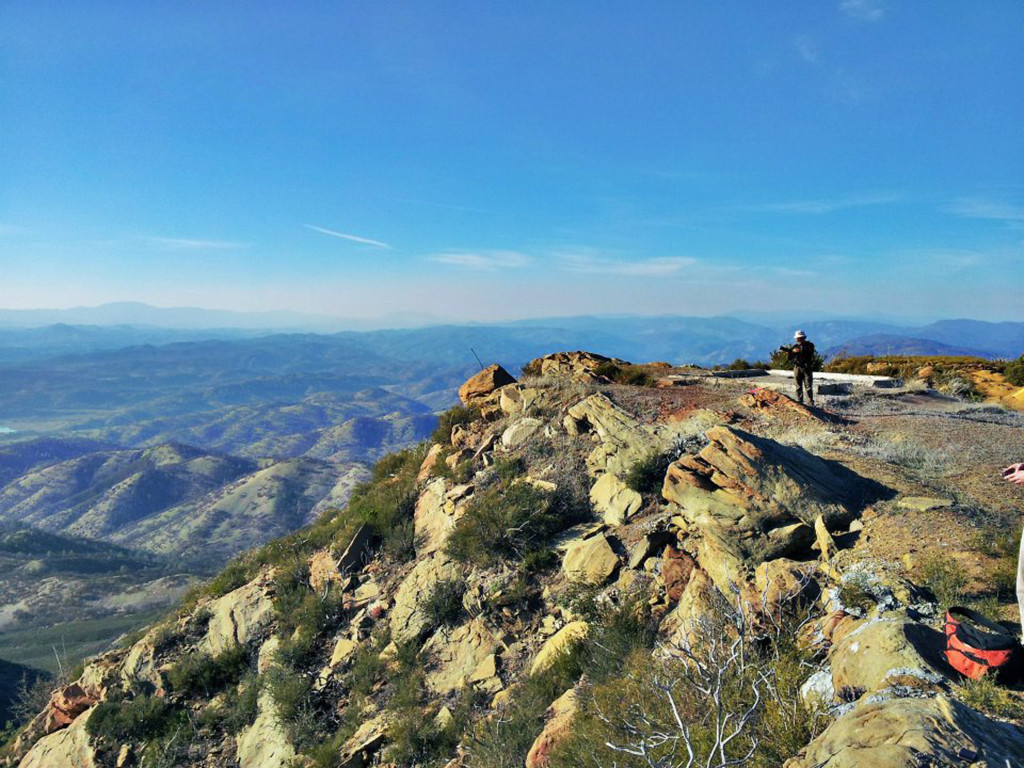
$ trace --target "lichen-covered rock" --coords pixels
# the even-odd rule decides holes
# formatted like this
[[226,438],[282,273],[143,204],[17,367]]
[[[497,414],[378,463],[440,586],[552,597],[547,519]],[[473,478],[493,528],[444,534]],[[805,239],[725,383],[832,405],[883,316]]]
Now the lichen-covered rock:
[[828,528],[834,529],[850,521],[856,489],[853,474],[835,468],[801,448],[788,446],[726,426],[716,426],[707,431],[708,444],[697,455],[687,455],[670,465],[663,487],[663,497],[674,506],[688,524],[704,532],[713,532],[732,543],[742,559],[755,565],[765,560],[803,554],[814,540],[813,522],[819,514]]
[[617,477],[609,472],[598,478],[592,487],[589,494],[593,509],[608,525],[617,526],[625,524],[634,515],[639,511],[643,503],[641,495],[629,487]]
[[567,624],[547,640],[541,648],[531,665],[530,674],[535,675],[545,670],[553,664],[562,654],[566,653],[572,644],[586,636],[589,630],[589,624],[584,621],[575,621]]
[[563,561],[563,570],[568,578],[572,581],[595,585],[604,583],[613,575],[619,564],[619,560],[605,535],[598,535],[570,543],[566,549]]
[[95,751],[91,743],[86,729],[89,718],[94,710],[90,709],[75,719],[69,727],[54,732],[39,739],[24,756],[19,764],[19,768],[100,768]]
[[1024,765],[1024,731],[1010,724],[991,720],[958,702],[942,695],[931,698],[896,698],[879,701],[864,700],[840,717],[796,756],[785,763],[785,768],[921,768],[1001,768]]
[[493,364],[472,377],[461,386],[458,393],[460,399],[464,405],[472,405],[486,398],[502,386],[517,382],[503,367],[497,364]]
[[424,555],[437,551],[443,547],[454,526],[454,505],[448,500],[446,481],[442,478],[436,478],[426,485],[417,500],[414,513],[414,528],[417,554]]
[[215,656],[228,648],[249,643],[269,626],[273,619],[272,590],[272,572],[265,572],[247,584],[212,601],[206,605],[210,615],[207,631],[202,643],[202,649]]
[[392,638],[399,643],[410,642],[417,639],[430,629],[430,620],[423,610],[425,598],[437,582],[453,580],[460,575],[460,567],[441,553],[435,553],[418,562],[399,587],[395,595],[395,600],[390,619]]
[[927,689],[935,687],[945,680],[929,657],[937,658],[945,640],[940,633],[908,618],[905,614],[897,612],[860,622],[835,641],[830,656],[834,687],[838,695],[846,697],[879,691],[897,684]]

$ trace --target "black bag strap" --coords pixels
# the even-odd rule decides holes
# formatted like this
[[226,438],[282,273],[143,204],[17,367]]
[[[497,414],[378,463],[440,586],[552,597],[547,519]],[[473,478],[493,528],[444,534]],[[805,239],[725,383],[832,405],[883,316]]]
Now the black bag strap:
[[[1017,644],[1016,640],[1013,636],[1005,627],[990,620],[978,612],[964,607],[957,607],[948,608],[948,616],[954,621],[956,636],[960,641],[976,649],[983,651],[994,651],[1009,650],[1015,648]],[[965,620],[957,621],[958,616]]]

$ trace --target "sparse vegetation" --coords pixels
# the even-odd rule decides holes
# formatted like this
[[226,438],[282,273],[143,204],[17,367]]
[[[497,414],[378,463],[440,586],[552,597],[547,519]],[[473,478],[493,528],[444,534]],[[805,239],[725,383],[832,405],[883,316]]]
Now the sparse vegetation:
[[500,484],[478,494],[457,524],[448,541],[448,552],[458,560],[486,566],[492,564],[494,558],[521,560],[530,553],[547,547],[550,537],[580,520],[580,513],[566,493],[545,491],[525,482]]
[[457,405],[439,415],[438,426],[429,438],[433,442],[448,446],[451,442],[452,429],[457,425],[463,425],[479,419],[480,415],[479,408]]
[[675,458],[674,452],[668,452],[654,451],[637,461],[628,472],[625,479],[626,484],[633,490],[647,497],[657,496],[660,492],[669,466]]
[[935,596],[942,610],[962,602],[964,595],[964,590],[969,581],[967,574],[962,565],[955,559],[943,554],[931,553],[921,558],[918,570],[921,584],[929,589]]
[[632,386],[639,386],[644,387],[651,386],[656,382],[656,377],[647,366],[626,364],[619,365],[611,361],[607,361],[598,365],[594,369],[594,374],[605,377],[618,384]]
[[1014,721],[1018,723],[1024,722],[1024,696],[1018,691],[1011,691],[992,675],[987,675],[978,680],[965,680],[956,687],[957,694],[962,701],[969,706],[993,717]]
[[229,686],[236,685],[249,666],[249,654],[244,647],[236,645],[225,650],[216,656],[202,651],[196,651],[183,655],[167,672],[167,679],[171,690],[182,695],[209,698]]
[[1024,387],[1024,354],[1022,356],[1014,360],[1005,363],[1003,369],[1003,374],[1006,381],[1015,386]]
[[464,611],[462,602],[465,591],[465,583],[461,579],[442,580],[433,585],[423,602],[422,609],[433,627],[450,626],[457,624]]

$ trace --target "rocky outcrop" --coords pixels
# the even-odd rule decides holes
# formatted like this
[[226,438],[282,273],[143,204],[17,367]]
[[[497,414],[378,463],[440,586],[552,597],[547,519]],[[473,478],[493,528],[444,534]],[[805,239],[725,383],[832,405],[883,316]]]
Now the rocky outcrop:
[[[787,446],[726,426],[716,426],[707,431],[708,444],[698,454],[684,456],[670,466],[664,482],[663,496],[691,529],[709,540],[704,547],[735,558],[751,568],[766,560],[803,554],[814,540],[813,522],[820,514],[825,525],[833,529],[846,523],[853,515],[856,488],[849,472],[840,472],[819,458],[799,448]],[[715,567],[701,556],[701,565],[716,576]],[[722,579],[716,577],[716,584],[723,588]]]
[[544,422],[538,419],[529,417],[525,417],[516,421],[503,432],[501,438],[502,445],[507,449],[514,449],[522,446],[528,442],[538,430],[544,426]]
[[309,562],[309,580],[311,588],[318,593],[323,593],[333,586],[340,585],[343,580],[342,574],[338,568],[333,556],[329,550],[323,549],[313,554]]
[[268,628],[273,620],[272,589],[272,572],[266,572],[249,583],[210,602],[205,607],[211,612],[206,634],[201,644],[202,649],[215,656],[231,647],[248,644]]
[[535,371],[544,376],[564,376],[587,382],[594,382],[605,381],[595,372],[598,367],[608,364],[619,366],[630,365],[626,361],[583,351],[573,351],[557,353],[534,360],[527,366],[527,370]]
[[563,423],[570,436],[593,434],[598,445],[587,458],[587,469],[593,477],[603,473],[611,473],[623,476],[639,460],[658,450],[664,449],[666,441],[652,429],[640,424],[633,416],[617,406],[603,394],[595,394],[569,408]]
[[501,387],[517,382],[503,367],[497,364],[493,364],[472,377],[461,386],[458,393],[460,399],[464,405],[468,406],[476,404],[486,399]]
[[426,677],[426,685],[436,693],[444,695],[471,685],[494,693],[503,686],[497,676],[497,657],[498,641],[482,620],[478,618],[454,629],[444,628],[435,633],[423,648],[423,654],[434,662]]
[[341,748],[339,759],[336,765],[340,768],[367,768],[374,763],[374,758],[386,742],[389,724],[387,717],[382,714],[363,722],[352,737]]
[[397,589],[390,617],[391,634],[394,641],[398,643],[406,643],[417,639],[430,629],[430,619],[423,610],[426,597],[437,582],[453,580],[460,575],[460,567],[441,553],[435,553],[419,561]]
[[86,729],[89,718],[93,710],[87,710],[66,728],[54,732],[39,739],[25,755],[19,764],[19,768],[101,768],[95,751],[91,743]]
[[932,698],[892,698],[880,700],[865,700],[840,717],[796,756],[785,763],[785,768],[918,768],[923,765],[932,768],[1001,768],[1024,765],[1024,732],[1012,725],[988,719],[958,702],[942,695]]
[[822,417],[813,410],[782,393],[771,389],[757,388],[739,398],[739,404],[756,412],[770,417],[782,415],[794,415],[810,420],[821,421]]
[[934,688],[945,679],[934,663],[924,656],[929,651],[936,654],[943,641],[938,632],[908,618],[905,613],[896,612],[866,620],[850,626],[832,648],[830,659],[834,689],[839,697],[845,700],[899,685],[922,689]]

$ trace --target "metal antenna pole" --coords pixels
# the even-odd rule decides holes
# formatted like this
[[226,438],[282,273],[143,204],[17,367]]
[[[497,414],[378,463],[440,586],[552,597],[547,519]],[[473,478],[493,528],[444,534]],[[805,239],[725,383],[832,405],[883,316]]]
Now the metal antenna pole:
[[471,347],[471,351],[476,359],[479,365],[481,370],[484,370],[485,367],[477,354],[473,348]]

